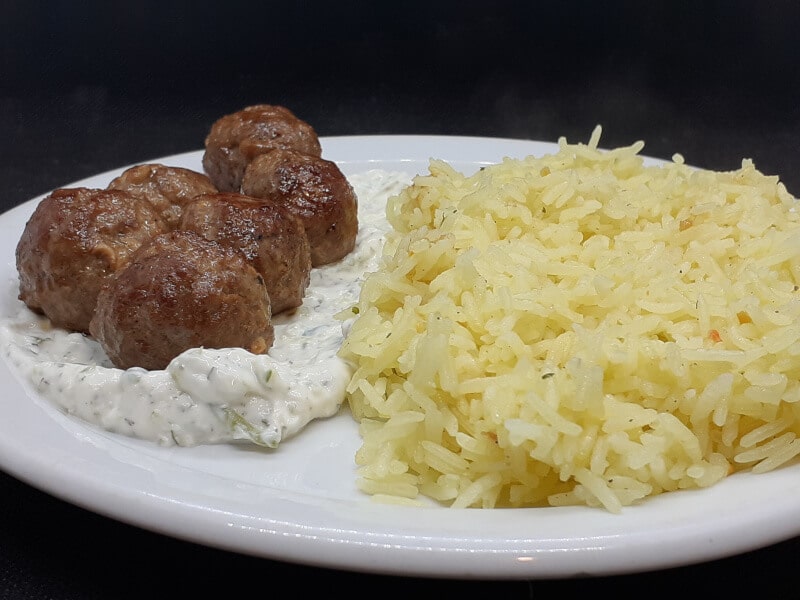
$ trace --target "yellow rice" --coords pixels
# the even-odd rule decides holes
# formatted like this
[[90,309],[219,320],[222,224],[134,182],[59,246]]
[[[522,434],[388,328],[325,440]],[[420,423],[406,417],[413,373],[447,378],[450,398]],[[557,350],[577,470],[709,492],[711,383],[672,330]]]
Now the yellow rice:
[[795,201],[777,177],[762,175],[748,159],[736,171],[722,172],[690,168],[679,154],[666,164],[648,164],[640,154],[644,143],[608,150],[599,149],[599,126],[587,144],[571,144],[562,138],[555,154],[505,160],[466,175],[437,159],[386,207],[391,230],[378,271],[367,276],[341,355],[357,367],[347,390],[351,412],[359,422],[362,444],[356,456],[360,489],[384,501],[412,503],[426,497],[447,506],[486,508],[584,504],[613,511],[663,492],[711,486],[738,470],[767,471],[790,463],[800,452],[800,222]]

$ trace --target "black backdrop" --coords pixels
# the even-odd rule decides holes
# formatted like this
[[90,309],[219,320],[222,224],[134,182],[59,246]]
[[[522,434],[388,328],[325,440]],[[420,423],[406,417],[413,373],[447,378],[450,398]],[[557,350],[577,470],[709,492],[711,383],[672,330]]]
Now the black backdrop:
[[404,2],[394,9],[381,2],[159,2],[143,0],[123,9],[114,3],[28,2],[5,0],[0,27],[0,129],[3,133],[0,179],[12,205],[75,178],[136,161],[200,148],[209,123],[219,116],[253,102],[285,103],[323,135],[414,133],[473,135],[555,140],[562,134],[575,141],[587,140],[595,123],[604,125],[603,144],[610,147],[645,139],[647,153],[664,158],[681,151],[690,163],[720,169],[737,167],[743,157],[753,158],[762,171],[781,175],[792,190],[800,187],[795,165],[800,91],[800,69],[796,41],[800,12],[798,3],[702,2]]
[[[800,195],[800,118],[797,38],[800,4],[793,2],[397,2],[176,2],[144,0],[134,3],[1,0],[0,7],[0,209],[4,210],[52,189],[99,172],[179,152],[200,149],[210,123],[223,114],[259,101],[286,105],[324,136],[366,134],[439,134],[586,141],[596,123],[603,126],[602,146],[610,147],[645,140],[645,154],[665,158],[680,151],[689,163],[715,169],[736,169],[744,158],[752,158],[762,172],[779,175],[793,194]],[[582,580],[515,582],[425,580],[347,573],[261,560],[201,547],[123,525],[62,502],[5,475],[0,475],[0,598],[137,598],[151,594],[201,594],[212,583],[228,584],[235,593],[268,595],[276,577],[294,578],[289,585],[308,586],[312,580],[344,594],[404,592],[530,597],[548,591],[685,589],[692,581],[711,580],[719,592],[738,591],[743,578],[763,583],[765,591],[794,590],[793,569],[800,542],[794,539],[741,556],[652,573]]]

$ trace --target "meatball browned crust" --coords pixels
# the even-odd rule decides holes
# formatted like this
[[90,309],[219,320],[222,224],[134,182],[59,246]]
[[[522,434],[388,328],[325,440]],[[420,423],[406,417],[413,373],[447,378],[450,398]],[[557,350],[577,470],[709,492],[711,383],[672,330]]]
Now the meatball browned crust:
[[115,366],[120,368],[141,367],[147,369],[164,369],[174,357],[191,348],[242,348],[256,354],[265,353],[272,345],[274,338],[269,297],[262,277],[237,250],[205,239],[191,231],[173,231],[156,236],[136,252],[128,265],[104,285],[100,292],[94,317],[90,326],[91,335],[98,341]]
[[311,260],[310,246],[301,222],[284,207],[270,200],[253,198],[233,192],[200,196],[185,206],[179,228],[196,232],[207,239],[230,245],[241,251],[263,277],[270,297],[273,315],[299,307],[310,282]]
[[303,223],[311,248],[312,265],[316,267],[338,261],[354,249],[358,228],[358,203],[355,191],[335,162],[292,150],[280,149],[259,156],[249,163],[244,174],[241,191],[248,196],[273,199],[289,208]]
[[277,105],[260,104],[247,107],[231,114],[226,115],[214,122],[205,140],[205,150],[202,162],[205,171],[219,190],[225,192],[231,191],[238,192],[246,165],[257,156],[276,148],[290,148],[309,155],[321,156],[322,151],[318,136],[310,124],[300,119],[287,108]]
[[197,196],[202,194],[215,193],[217,189],[207,175],[185,168],[154,163],[133,166],[125,170],[108,185],[108,189],[116,189],[128,191],[138,196],[142,196],[153,204],[170,229],[174,229],[179,222],[183,206]]
[[55,326],[86,333],[95,308],[96,298],[103,283],[126,264],[135,250],[156,235],[166,231],[166,226],[150,203],[125,191],[92,189],[82,187],[56,189],[39,203],[26,224],[16,248],[16,262],[20,283],[19,299],[31,309],[50,318]]

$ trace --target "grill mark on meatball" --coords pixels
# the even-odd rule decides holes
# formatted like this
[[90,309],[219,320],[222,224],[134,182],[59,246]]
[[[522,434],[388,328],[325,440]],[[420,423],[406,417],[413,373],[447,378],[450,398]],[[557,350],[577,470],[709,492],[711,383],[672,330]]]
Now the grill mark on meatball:
[[338,261],[353,250],[358,229],[358,204],[355,192],[335,162],[287,149],[277,149],[254,158],[246,167],[242,182],[242,193],[259,198],[271,199],[285,206],[302,221],[310,244],[312,265],[316,267]]
[[257,156],[277,148],[291,148],[310,155],[321,156],[322,151],[318,136],[311,125],[299,118],[287,108],[279,105],[259,104],[246,107],[240,110],[222,117],[213,123],[205,140],[205,150],[202,161],[205,172],[221,192],[239,192],[245,166]]
[[153,236],[166,230],[166,226],[150,203],[125,191],[84,188],[58,188],[40,202],[27,222],[16,248],[16,260],[20,283],[19,298],[30,308],[47,316],[55,326],[87,333],[98,293],[104,281],[125,265],[134,251]]
[[276,314],[299,307],[310,282],[311,260],[311,249],[302,224],[288,209],[270,200],[258,199],[235,193],[219,193],[200,196],[186,206],[180,225],[181,229],[194,231],[208,239],[229,245],[239,250],[262,276],[271,298],[272,313]]
[[91,333],[104,349],[113,363],[120,368],[138,366],[150,369],[163,369],[175,356],[193,347],[223,348],[240,347],[255,353],[265,353],[274,341],[269,295],[261,277],[238,251],[204,238],[194,232],[178,230],[158,235],[136,252],[130,264],[105,285],[98,296],[97,307],[90,325]]
[[149,163],[130,167],[111,181],[107,188],[123,190],[146,199],[155,207],[170,229],[177,228],[184,205],[199,195],[218,192],[217,188],[207,175],[184,168],[165,165],[158,163]]

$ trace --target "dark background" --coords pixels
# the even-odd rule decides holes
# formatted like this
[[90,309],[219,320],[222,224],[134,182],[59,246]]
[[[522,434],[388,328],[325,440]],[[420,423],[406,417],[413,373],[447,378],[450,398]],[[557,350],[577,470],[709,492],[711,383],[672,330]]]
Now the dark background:
[[[797,40],[800,3],[790,2],[363,2],[187,2],[85,3],[2,0],[0,7],[0,210],[93,174],[175,153],[200,149],[209,125],[218,117],[252,103],[283,104],[314,126],[320,136],[378,134],[434,134],[587,141],[595,124],[603,125],[602,146],[609,147],[645,140],[645,154],[666,159],[678,151],[693,165],[725,170],[738,168],[743,158],[752,158],[763,173],[779,175],[793,195],[800,195],[800,71]],[[800,543],[797,538],[740,556],[658,572],[599,578],[534,581],[463,581],[405,578],[332,571],[253,558],[197,546],[117,523],[60,501],[0,473],[0,598],[104,599],[202,595],[216,583],[238,596],[272,596],[279,580],[302,591],[313,585],[328,594],[449,593],[475,597],[529,598],[547,592],[682,591],[705,581],[716,594],[739,591],[757,582],[765,597],[798,596],[795,569]]]

